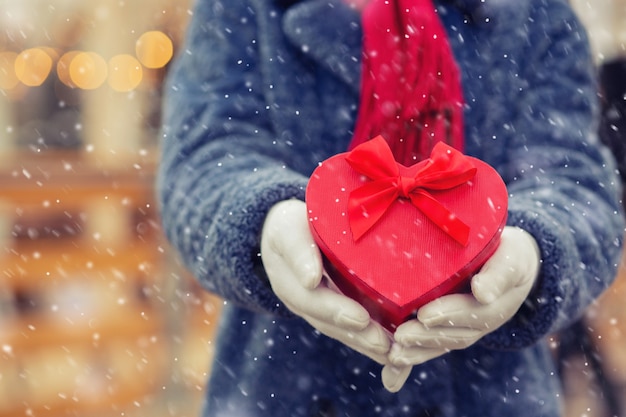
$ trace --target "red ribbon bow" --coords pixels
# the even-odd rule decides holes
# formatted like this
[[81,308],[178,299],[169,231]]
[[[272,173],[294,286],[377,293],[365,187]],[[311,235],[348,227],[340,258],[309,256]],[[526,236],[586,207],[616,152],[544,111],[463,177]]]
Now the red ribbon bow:
[[348,216],[354,239],[358,240],[380,219],[395,200],[399,198],[406,198],[428,218],[460,244],[466,246],[468,241],[470,228],[433,197],[427,190],[446,190],[465,183],[475,176],[476,169],[469,158],[443,142],[438,142],[434,147],[429,158],[409,167],[397,163],[385,139],[380,135],[356,147],[346,156],[346,160],[353,169],[372,180],[350,193],[348,203]]

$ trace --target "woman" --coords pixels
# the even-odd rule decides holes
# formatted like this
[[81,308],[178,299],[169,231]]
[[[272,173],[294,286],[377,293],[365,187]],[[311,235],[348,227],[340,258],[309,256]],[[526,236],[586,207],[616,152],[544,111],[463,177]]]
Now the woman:
[[425,306],[390,336],[355,303],[323,286],[320,256],[309,234],[303,200],[309,175],[320,161],[346,150],[353,142],[363,83],[371,74],[361,71],[366,57],[360,6],[341,0],[230,0],[226,2],[198,0],[185,43],[170,74],[166,90],[162,162],[159,175],[159,193],[166,234],[204,287],[227,300],[221,319],[204,414],[208,416],[560,416],[560,387],[545,336],[568,326],[609,285],[614,276],[621,251],[623,225],[614,162],[596,138],[597,108],[593,71],[585,33],[564,0],[484,1],[473,0],[435,1],[435,7],[459,71],[463,98],[463,151],[494,166],[506,182],[510,198],[507,224],[498,250],[472,281],[472,293],[445,296]]

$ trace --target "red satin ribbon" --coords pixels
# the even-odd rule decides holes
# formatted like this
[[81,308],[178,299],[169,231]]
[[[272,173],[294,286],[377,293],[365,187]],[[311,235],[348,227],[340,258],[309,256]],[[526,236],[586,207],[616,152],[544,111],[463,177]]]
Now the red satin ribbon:
[[353,169],[372,180],[350,193],[348,203],[348,217],[355,241],[359,239],[380,219],[395,200],[399,198],[406,198],[428,218],[460,244],[466,246],[468,241],[470,228],[432,196],[427,190],[447,190],[465,183],[476,175],[476,169],[469,158],[443,142],[439,142],[435,145],[429,158],[409,167],[397,163],[385,139],[380,135],[356,147],[346,156],[346,160]]

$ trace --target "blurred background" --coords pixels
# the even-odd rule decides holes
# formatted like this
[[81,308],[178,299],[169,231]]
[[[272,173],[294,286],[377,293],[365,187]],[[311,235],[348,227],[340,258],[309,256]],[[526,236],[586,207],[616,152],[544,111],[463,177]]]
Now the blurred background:
[[[154,180],[158,154],[162,81],[180,45],[190,14],[191,0],[0,0],[0,417],[27,416],[198,416],[201,406],[203,386],[211,364],[213,331],[222,301],[200,290],[163,239],[154,199]],[[622,274],[581,324],[579,349],[562,353],[559,335],[552,337],[556,355],[562,354],[568,417],[620,415],[626,394],[626,312],[622,305],[626,291]],[[588,27],[599,71],[626,58],[626,0],[577,0],[572,3]],[[623,137],[617,123],[608,127]]]
[[181,267],[163,239],[157,217],[153,188],[158,149],[161,85],[190,15],[188,1],[141,0],[1,0],[0,5],[0,416],[198,416],[202,389],[210,363],[212,331],[221,304],[199,289]]

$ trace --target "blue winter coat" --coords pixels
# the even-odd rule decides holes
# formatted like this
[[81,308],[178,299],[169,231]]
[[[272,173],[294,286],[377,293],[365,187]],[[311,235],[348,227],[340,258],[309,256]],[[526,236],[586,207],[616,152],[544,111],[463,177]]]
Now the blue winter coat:
[[448,354],[414,368],[409,381],[398,394],[385,392],[380,379],[381,366],[315,331],[301,319],[293,317],[272,292],[263,273],[258,252],[260,232],[267,210],[278,201],[291,198],[303,199],[308,176],[321,160],[345,150],[351,137],[359,95],[361,32],[359,15],[338,0],[198,0],[187,36],[166,84],[162,157],[158,185],[163,222],[169,239],[204,287],[228,300],[222,316],[207,394],[205,416],[417,416],[534,417],[559,415],[559,383],[545,337],[572,322],[612,282],[621,251],[623,226],[614,163],[596,138],[597,108],[593,71],[585,33],[564,0],[469,0],[441,1],[437,4],[462,74],[465,101],[466,152],[493,165],[506,181],[510,195],[509,224],[524,228],[537,239],[543,260],[537,286],[514,318],[470,348]]

